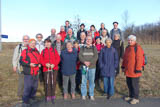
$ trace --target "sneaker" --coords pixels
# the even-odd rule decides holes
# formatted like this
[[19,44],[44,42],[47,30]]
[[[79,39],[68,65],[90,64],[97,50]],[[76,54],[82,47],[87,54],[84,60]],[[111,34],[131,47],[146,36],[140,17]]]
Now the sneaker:
[[135,98],[131,100],[130,103],[131,104],[138,104],[139,103],[139,99],[135,99]]
[[55,100],[53,99],[51,100],[52,104],[55,104]]
[[94,96],[90,96],[90,100],[94,101],[95,100]]
[[75,95],[76,94],[72,93],[72,99],[75,99]]
[[86,100],[86,96],[82,96],[82,100]]
[[64,100],[67,100],[68,99],[68,95],[66,94],[64,94]]
[[125,101],[129,101],[133,98],[129,97],[125,97],[124,99]]

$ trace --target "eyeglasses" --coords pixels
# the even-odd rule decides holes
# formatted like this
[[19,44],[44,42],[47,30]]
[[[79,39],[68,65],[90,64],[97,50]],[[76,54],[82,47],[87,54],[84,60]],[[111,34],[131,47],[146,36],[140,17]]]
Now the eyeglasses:
[[28,39],[22,39],[25,40],[30,40]]
[[43,38],[41,37],[36,37],[39,38]]

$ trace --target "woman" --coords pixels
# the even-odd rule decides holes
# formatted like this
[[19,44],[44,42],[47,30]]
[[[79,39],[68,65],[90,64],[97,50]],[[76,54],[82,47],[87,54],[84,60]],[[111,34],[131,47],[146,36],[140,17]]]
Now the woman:
[[52,101],[50,102],[54,103],[55,97],[56,81],[58,69],[58,65],[60,61],[60,57],[56,49],[52,47],[52,44],[50,39],[47,39],[44,41],[45,45],[45,49],[42,51],[41,56],[41,64],[43,65],[44,79],[45,87],[44,85],[45,91],[46,102]]
[[36,40],[34,39],[30,39],[29,42],[29,46],[27,46],[27,48],[22,51],[20,59],[20,64],[21,64],[23,68],[24,78],[24,90],[22,99],[23,103],[23,106],[29,106],[29,100],[34,100],[35,98],[36,93],[38,86],[38,75],[39,67],[41,67],[40,62],[40,55],[37,49],[36,48]]
[[[113,47],[117,50],[118,54],[119,61],[121,60],[119,59],[123,57],[124,49],[123,41],[121,40],[120,39],[120,35],[119,34],[115,34],[113,43],[112,44]],[[120,71],[119,65],[118,63],[118,67],[116,69],[116,77],[119,73],[119,69]]]
[[109,37],[107,40],[106,38],[106,46],[101,50],[99,60],[99,64],[101,72],[101,76],[103,77],[104,85],[104,93],[107,94],[107,99],[110,99],[112,95],[113,97],[114,93],[114,82],[115,74],[115,70],[118,66],[118,55],[116,49],[111,46],[112,42],[112,41]]
[[71,93],[72,99],[75,99],[75,82],[76,72],[77,56],[77,50],[73,48],[72,42],[70,41],[69,40],[66,44],[66,49],[61,52],[61,62],[62,64],[61,69],[63,77],[63,87],[64,99],[65,101],[68,97],[68,84],[70,80],[71,86]]

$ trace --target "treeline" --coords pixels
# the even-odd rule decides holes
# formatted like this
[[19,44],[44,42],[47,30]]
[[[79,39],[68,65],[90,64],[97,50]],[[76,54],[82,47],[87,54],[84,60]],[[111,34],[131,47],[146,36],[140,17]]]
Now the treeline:
[[134,24],[131,25],[125,28],[125,30],[123,32],[124,37],[127,39],[127,36],[131,34],[133,34],[137,36],[137,41],[143,44],[159,44],[160,46],[160,21],[156,22],[158,23],[143,24],[145,25],[138,26],[134,26]]

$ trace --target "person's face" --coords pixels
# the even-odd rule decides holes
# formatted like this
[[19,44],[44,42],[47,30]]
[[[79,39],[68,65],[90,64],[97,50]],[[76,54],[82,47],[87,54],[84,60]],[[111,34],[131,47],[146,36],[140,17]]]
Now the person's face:
[[68,31],[69,36],[70,35],[72,35],[72,30],[70,28]]
[[119,40],[119,36],[115,35],[114,40]]
[[83,25],[79,28],[84,29],[85,27]]
[[128,45],[132,45],[131,46],[136,44],[136,41],[135,40],[131,38],[132,39],[128,39]]
[[37,37],[36,37],[38,41],[42,41],[42,39],[43,39],[41,35],[37,35]]
[[45,42],[45,47],[50,48],[52,44],[50,43],[52,42]]
[[92,32],[88,32],[87,35],[88,36],[92,36]]
[[118,28],[118,24],[116,23],[114,23],[114,28],[117,29]]
[[96,29],[93,27],[90,28],[92,32],[93,31]]
[[100,44],[101,40],[98,38],[97,40],[96,38],[96,43],[99,44]]
[[107,40],[106,43],[106,45],[109,49],[111,46],[111,41]]
[[79,46],[79,44],[77,43],[75,43],[74,46],[77,50]]
[[101,28],[104,29],[105,25],[103,24],[101,24]]
[[81,35],[81,40],[85,40],[86,36],[85,32],[84,34],[83,32]]
[[65,22],[65,25],[68,26],[69,26],[69,22]]
[[58,43],[61,42],[61,37],[57,36],[59,37],[56,37],[56,40]]
[[64,27],[62,27],[61,26],[60,31],[65,31]]
[[34,49],[36,46],[36,41],[33,41],[29,43],[29,47]]
[[29,44],[29,42],[28,44],[29,38],[26,36],[24,36],[23,39],[23,43],[25,46]]
[[107,31],[105,30],[103,31],[102,32],[102,36],[106,36],[107,35]]
[[51,32],[52,35],[55,35],[56,34],[56,30],[54,29],[52,29]]
[[92,43],[92,37],[87,37],[86,42],[87,45],[91,45]]
[[66,48],[68,49],[66,50],[71,50],[73,47],[71,43],[67,43]]

